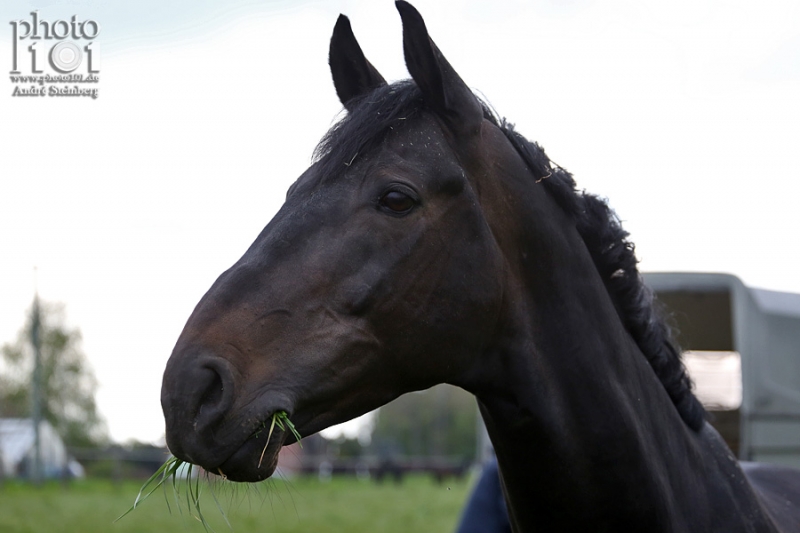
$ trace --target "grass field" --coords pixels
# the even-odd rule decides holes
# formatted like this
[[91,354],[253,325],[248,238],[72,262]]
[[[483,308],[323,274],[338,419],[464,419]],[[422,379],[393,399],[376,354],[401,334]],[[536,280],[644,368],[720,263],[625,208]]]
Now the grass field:
[[[287,481],[277,480],[255,485],[201,483],[201,512],[215,531],[241,533],[258,532],[283,533],[368,532],[405,533],[409,531],[453,532],[469,487],[468,481],[447,480],[439,486],[429,477],[410,476],[400,485],[343,477],[322,483],[314,478],[298,478]],[[109,532],[113,533],[193,531],[204,532],[203,525],[188,513],[184,486],[180,486],[181,506],[177,509],[171,485],[166,493],[172,509],[171,514],[161,489],[116,524],[112,522],[130,507],[140,487],[140,482],[126,482],[116,486],[108,481],[88,480],[75,482],[67,488],[55,483],[37,489],[27,485],[7,483],[0,488],[0,533],[37,533],[41,532],[78,533]],[[212,488],[231,525],[227,525],[211,493]]]

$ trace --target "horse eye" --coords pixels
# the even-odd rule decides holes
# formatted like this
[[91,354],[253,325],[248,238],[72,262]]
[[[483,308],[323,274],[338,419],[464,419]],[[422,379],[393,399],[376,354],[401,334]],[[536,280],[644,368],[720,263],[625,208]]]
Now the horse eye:
[[416,203],[414,199],[405,193],[398,191],[388,191],[380,198],[379,203],[381,206],[397,214],[403,214],[411,210]]

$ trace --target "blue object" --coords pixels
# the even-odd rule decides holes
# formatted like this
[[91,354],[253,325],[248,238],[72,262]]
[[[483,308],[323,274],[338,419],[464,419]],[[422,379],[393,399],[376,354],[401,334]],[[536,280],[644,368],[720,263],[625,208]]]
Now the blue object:
[[506,505],[500,481],[497,459],[493,458],[484,465],[479,479],[472,493],[464,510],[456,533],[512,533]]

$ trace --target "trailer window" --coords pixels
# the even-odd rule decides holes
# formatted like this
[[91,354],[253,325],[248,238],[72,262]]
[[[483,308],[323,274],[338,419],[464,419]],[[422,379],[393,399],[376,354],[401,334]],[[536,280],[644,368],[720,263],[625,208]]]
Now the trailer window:
[[742,385],[741,356],[737,351],[687,351],[682,355],[690,376],[695,383],[695,394],[708,410],[731,410],[738,409],[742,402]]

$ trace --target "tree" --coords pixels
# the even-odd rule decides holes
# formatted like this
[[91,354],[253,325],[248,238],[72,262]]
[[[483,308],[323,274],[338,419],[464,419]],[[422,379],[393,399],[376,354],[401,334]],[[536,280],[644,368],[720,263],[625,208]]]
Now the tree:
[[[41,356],[41,366],[42,418],[50,422],[68,446],[81,447],[99,446],[105,442],[107,433],[105,425],[98,412],[95,401],[97,382],[81,348],[81,334],[79,328],[71,328],[66,325],[63,304],[39,303],[39,333]],[[34,306],[29,312],[26,323],[19,333],[16,342],[3,345],[1,351],[4,364],[0,368],[0,417],[30,417],[32,412],[32,386],[34,358],[31,336],[35,318]]]
[[428,390],[406,394],[379,409],[375,426],[372,436],[372,446],[381,454],[399,454],[417,456],[438,456],[457,457],[467,460],[473,459],[476,451],[477,426],[477,406],[474,397],[462,389],[448,385],[438,385]]

